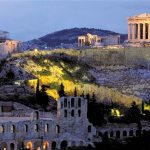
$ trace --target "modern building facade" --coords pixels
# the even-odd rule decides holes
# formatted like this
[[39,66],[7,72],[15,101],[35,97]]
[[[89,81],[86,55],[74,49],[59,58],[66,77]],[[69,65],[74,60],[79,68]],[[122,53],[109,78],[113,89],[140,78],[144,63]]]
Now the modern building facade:
[[128,42],[135,43],[150,42],[150,14],[149,14],[143,13],[145,14],[136,15],[138,16],[133,16],[128,18]]

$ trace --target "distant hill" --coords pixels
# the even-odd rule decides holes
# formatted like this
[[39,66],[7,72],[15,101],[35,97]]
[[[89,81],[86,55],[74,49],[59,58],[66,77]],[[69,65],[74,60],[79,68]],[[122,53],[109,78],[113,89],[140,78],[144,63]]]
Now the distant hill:
[[24,42],[22,45],[23,49],[42,48],[40,49],[47,47],[53,48],[61,45],[61,43],[68,44],[72,44],[77,42],[77,37],[81,35],[84,35],[88,33],[95,34],[100,36],[117,35],[119,34],[121,37],[121,43],[128,38],[126,34],[122,34],[107,30],[98,29],[90,28],[73,28],[71,29],[66,29],[52,33],[46,35],[37,39],[34,39],[30,41]]

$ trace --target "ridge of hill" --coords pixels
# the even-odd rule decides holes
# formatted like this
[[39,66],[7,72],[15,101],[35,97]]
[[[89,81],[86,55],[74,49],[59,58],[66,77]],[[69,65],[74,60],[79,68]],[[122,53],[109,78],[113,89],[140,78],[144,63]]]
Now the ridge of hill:
[[21,48],[21,49],[25,50],[28,49],[32,49],[36,48],[41,49],[45,49],[45,47],[50,48],[58,47],[62,44],[60,43],[69,44],[77,43],[77,37],[81,35],[84,35],[88,33],[95,34],[101,36],[116,35],[120,35],[121,39],[121,43],[122,43],[127,39],[127,35],[126,34],[122,34],[107,30],[98,29],[90,28],[73,28],[71,29],[66,29],[58,31],[51,33],[39,38],[31,40],[32,41],[27,41],[22,43]]

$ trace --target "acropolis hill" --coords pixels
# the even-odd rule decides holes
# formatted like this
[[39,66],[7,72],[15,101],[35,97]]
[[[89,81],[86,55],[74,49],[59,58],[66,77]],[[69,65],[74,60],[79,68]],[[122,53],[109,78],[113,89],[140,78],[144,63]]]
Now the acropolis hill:
[[[149,83],[150,85],[149,77],[150,73],[149,68],[149,62],[150,58],[149,51],[149,47],[144,49],[131,49],[124,51],[124,49],[120,50],[104,50],[94,49],[78,51],[74,50],[64,50],[42,51],[34,51],[26,52],[18,54],[13,54],[2,66],[0,76],[5,77],[10,67],[15,74],[14,80],[19,81],[24,80],[29,80],[29,84],[34,91],[36,84],[32,78],[31,74],[40,79],[40,84],[50,85],[51,89],[47,89],[47,93],[53,97],[57,99],[58,95],[57,90],[60,84],[63,83],[65,87],[66,92],[69,94],[73,93],[75,87],[77,87],[78,91],[82,93],[83,91],[86,93],[90,91],[91,94],[94,91],[97,96],[99,101],[102,101],[106,99],[111,99],[119,102],[129,106],[134,99],[138,104],[143,99],[147,101],[149,100]],[[2,86],[1,95],[3,98],[3,88]]]

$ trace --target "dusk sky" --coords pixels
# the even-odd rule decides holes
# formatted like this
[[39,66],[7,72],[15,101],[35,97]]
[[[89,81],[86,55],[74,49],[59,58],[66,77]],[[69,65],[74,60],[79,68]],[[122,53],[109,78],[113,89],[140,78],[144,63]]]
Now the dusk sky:
[[24,41],[29,40],[40,37],[46,34],[63,29],[77,27],[85,27],[102,29],[106,29],[121,33],[127,33],[127,20],[128,16],[137,15],[143,13],[150,13],[150,0],[0,0],[0,30],[5,30],[10,32],[11,38]]

